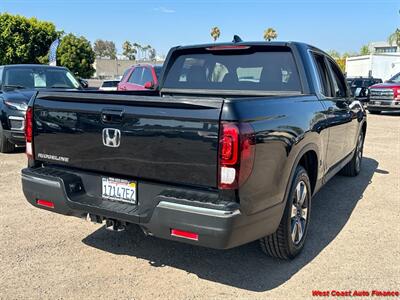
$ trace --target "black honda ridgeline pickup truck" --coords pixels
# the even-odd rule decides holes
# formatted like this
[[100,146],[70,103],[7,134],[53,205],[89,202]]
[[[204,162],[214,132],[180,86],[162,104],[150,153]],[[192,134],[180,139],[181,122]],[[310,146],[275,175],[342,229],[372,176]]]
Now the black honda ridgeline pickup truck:
[[309,225],[312,197],[330,178],[340,171],[343,175],[356,176],[360,171],[366,127],[366,113],[358,101],[352,101],[344,76],[333,59],[319,49],[297,42],[235,42],[230,43],[175,47],[169,53],[161,75],[159,89],[130,93],[39,91],[30,101],[26,116],[26,138],[29,167],[22,170],[23,191],[28,201],[34,206],[65,215],[83,217],[98,223],[105,222],[108,229],[123,230],[128,224],[138,224],[147,235],[203,246],[222,249],[230,248],[259,239],[264,253],[287,260],[294,257],[303,249]]

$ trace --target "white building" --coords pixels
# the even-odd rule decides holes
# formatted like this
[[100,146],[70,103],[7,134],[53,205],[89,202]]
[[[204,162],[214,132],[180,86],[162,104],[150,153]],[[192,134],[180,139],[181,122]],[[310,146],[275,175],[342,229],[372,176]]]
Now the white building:
[[382,42],[373,42],[368,45],[369,51],[372,53],[393,53],[398,52],[400,51],[399,47],[395,44],[392,45],[385,41],[380,41]]

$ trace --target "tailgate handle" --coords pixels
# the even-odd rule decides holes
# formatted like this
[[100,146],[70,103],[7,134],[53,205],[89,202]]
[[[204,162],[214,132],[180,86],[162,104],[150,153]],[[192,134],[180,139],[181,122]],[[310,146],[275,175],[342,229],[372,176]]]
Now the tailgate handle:
[[123,118],[123,112],[122,110],[118,110],[106,109],[108,110],[103,110],[101,115],[101,119],[103,123],[121,123]]

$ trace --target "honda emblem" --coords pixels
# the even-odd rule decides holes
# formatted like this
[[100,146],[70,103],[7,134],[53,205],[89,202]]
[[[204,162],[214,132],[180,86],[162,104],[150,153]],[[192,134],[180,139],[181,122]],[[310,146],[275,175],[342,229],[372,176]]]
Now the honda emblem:
[[103,142],[104,146],[111,147],[115,148],[120,146],[121,136],[121,131],[117,129],[111,128],[104,128],[102,132],[102,134]]

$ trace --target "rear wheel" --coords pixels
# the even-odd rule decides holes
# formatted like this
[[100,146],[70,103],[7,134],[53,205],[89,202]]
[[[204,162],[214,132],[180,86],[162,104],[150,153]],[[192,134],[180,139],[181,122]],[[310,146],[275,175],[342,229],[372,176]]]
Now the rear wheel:
[[298,166],[296,169],[294,178],[291,187],[283,216],[276,232],[261,239],[260,242],[263,252],[271,256],[283,259],[291,259],[298,255],[303,248],[307,233],[310,218],[311,200],[311,190],[309,178],[307,172],[302,166]]
[[362,159],[363,155],[364,137],[364,133],[365,132],[361,131],[358,137],[357,141],[357,145],[352,160],[346,165],[343,168],[340,172],[341,175],[353,177],[358,175],[360,173],[361,169]]
[[15,145],[8,141],[7,137],[5,135],[1,123],[0,125],[0,153],[9,153],[14,151],[15,149]]
[[381,114],[381,111],[377,110],[368,110],[370,114]]

